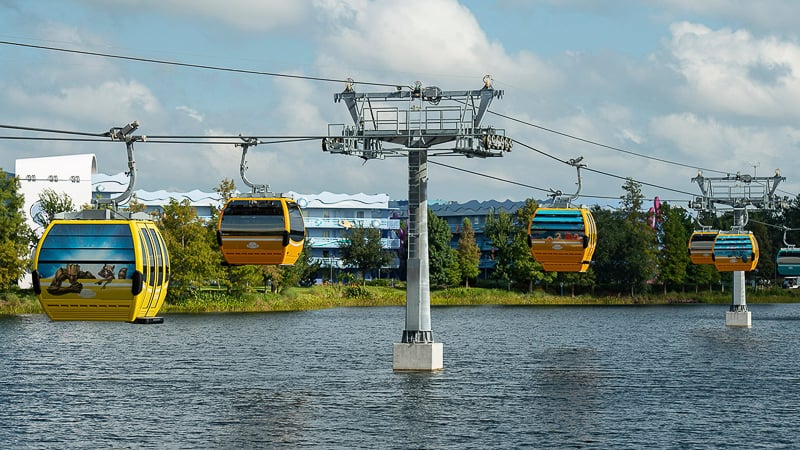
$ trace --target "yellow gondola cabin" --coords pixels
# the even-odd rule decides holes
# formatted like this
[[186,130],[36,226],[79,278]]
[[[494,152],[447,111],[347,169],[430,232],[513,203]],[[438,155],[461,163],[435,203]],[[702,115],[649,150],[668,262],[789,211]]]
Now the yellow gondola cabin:
[[715,230],[705,230],[701,231],[694,231],[690,237],[688,244],[688,250],[691,262],[694,264],[714,264],[713,253],[714,242],[719,232]]
[[293,199],[282,197],[262,197],[254,196],[230,198],[224,207],[218,222],[217,239],[226,262],[230,265],[291,265],[295,263],[303,249],[305,234],[304,220],[300,208]]
[[89,210],[74,214],[71,218],[54,220],[50,223],[38,243],[33,266],[33,286],[44,310],[51,320],[96,320],[138,322],[161,322],[155,317],[163,304],[167,291],[170,273],[168,252],[164,241],[155,224],[142,213],[133,215],[138,218],[112,219],[108,210]]
[[714,260],[714,264],[718,271],[722,272],[741,271],[752,271],[756,267],[759,257],[759,251],[757,242],[752,233],[748,232],[741,233],[739,232],[720,232],[715,239],[713,252]]
[[584,208],[538,208],[531,219],[529,230],[529,243],[533,257],[542,264],[544,270],[558,272],[585,272],[588,268],[596,246],[597,231],[595,222],[589,210]]

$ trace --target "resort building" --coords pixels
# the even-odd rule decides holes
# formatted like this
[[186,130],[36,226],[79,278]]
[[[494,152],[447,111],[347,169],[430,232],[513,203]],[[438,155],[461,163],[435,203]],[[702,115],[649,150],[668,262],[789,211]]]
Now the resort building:
[[494,255],[494,249],[490,240],[485,236],[484,232],[487,216],[503,211],[509,214],[513,214],[520,208],[524,206],[524,201],[519,202],[510,200],[500,201],[493,200],[483,201],[472,200],[464,203],[452,202],[434,203],[429,206],[430,210],[438,217],[444,219],[448,224],[452,235],[450,244],[452,248],[457,248],[461,235],[463,220],[468,218],[474,230],[476,243],[481,251],[479,266],[481,272],[480,276],[484,279],[495,266]]
[[[307,240],[311,246],[311,259],[321,265],[318,281],[341,279],[340,274],[354,271],[345,267],[341,260],[340,245],[346,230],[353,227],[370,227],[380,230],[383,248],[396,254],[389,264],[373,273],[367,274],[368,278],[401,278],[401,246],[400,221],[407,219],[407,201],[391,201],[387,194],[339,194],[328,192],[313,194],[286,192],[296,200],[303,211]],[[25,210],[29,225],[39,234],[45,230],[32,220],[38,210],[39,195],[46,188],[69,195],[77,209],[89,204],[93,198],[114,198],[127,188],[129,179],[124,173],[110,175],[98,173],[94,154],[77,155],[19,159],[16,162],[16,174],[20,179],[21,191],[25,198]],[[469,219],[475,232],[475,239],[481,251],[480,267],[482,278],[494,268],[494,255],[492,243],[483,235],[487,216],[502,211],[513,215],[525,202],[490,200],[486,201],[450,202],[431,202],[429,208],[434,214],[447,222],[452,233],[451,246],[457,248],[464,217]],[[178,192],[134,190],[136,201],[144,204],[148,213],[158,214],[173,199],[180,201],[188,200],[201,219],[210,220],[223,204],[217,193],[197,190]]]

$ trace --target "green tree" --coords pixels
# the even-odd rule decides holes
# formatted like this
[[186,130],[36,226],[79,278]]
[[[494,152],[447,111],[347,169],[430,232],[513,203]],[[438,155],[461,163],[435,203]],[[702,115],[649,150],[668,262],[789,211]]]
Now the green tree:
[[430,210],[428,210],[428,240],[429,262],[429,275],[431,285],[448,287],[447,286],[459,284],[461,275],[458,263],[458,255],[455,249],[452,248],[450,244],[452,234],[446,220],[438,217]]
[[532,292],[534,284],[542,282],[547,283],[551,282],[557,277],[557,273],[544,271],[541,263],[535,260],[532,255],[528,241],[528,237],[530,222],[538,206],[538,202],[534,199],[526,199],[525,204],[514,213],[514,231],[512,243],[513,258],[514,262],[512,269],[513,278],[514,282],[526,287],[527,292]]
[[687,279],[687,270],[690,263],[687,246],[690,234],[686,226],[691,226],[691,219],[683,208],[673,208],[665,202],[660,208],[664,219],[661,228],[661,247],[658,257],[659,279],[663,286],[665,294],[668,288],[674,289],[684,286]]
[[515,227],[513,217],[507,212],[501,210],[496,213],[488,215],[486,221],[484,228],[484,235],[491,243],[493,250],[493,256],[495,264],[491,277],[497,280],[505,281],[509,287],[513,276],[514,244]]
[[360,272],[365,283],[367,271],[374,269],[378,269],[388,264],[391,260],[391,253],[383,249],[380,230],[373,228],[366,228],[360,225],[359,226],[348,229],[343,232],[344,239],[340,244],[340,256],[344,264],[355,268]]
[[156,219],[166,243],[170,255],[171,279],[169,290],[169,296],[179,301],[190,297],[194,288],[205,284],[210,280],[218,280],[223,278],[221,267],[221,255],[217,250],[214,236],[197,215],[196,211],[190,204],[187,198],[180,202],[171,198],[169,204],[164,206],[164,212]]
[[311,256],[311,242],[306,238],[302,251],[294,265],[290,265],[280,266],[280,279],[279,288],[282,289],[286,287],[295,286],[301,283],[309,283],[320,268],[321,266],[320,262],[313,262]]
[[224,178],[213,190],[218,193],[223,204],[235,195],[235,184],[233,180],[228,178]]
[[127,211],[131,213],[145,212],[147,207],[145,203],[139,201],[135,193],[131,197],[126,206]]
[[75,211],[75,206],[71,197],[66,193],[59,194],[54,190],[50,188],[45,188],[39,194],[39,199],[38,203],[39,209],[32,218],[35,223],[41,227],[46,228],[58,213]]
[[20,192],[19,178],[9,176],[5,171],[0,170],[0,289],[8,289],[15,285],[23,274],[28,268],[30,260],[29,246],[35,239],[33,234],[26,222],[23,209],[24,199]]
[[[748,225],[756,240],[759,251],[759,260],[754,272],[751,276],[767,278],[772,278],[777,271],[776,265],[777,249],[770,238],[769,231],[763,221],[767,219],[760,214],[757,214],[750,220]],[[779,249],[782,244],[778,244]]]
[[632,296],[636,291],[643,292],[649,288],[647,282],[656,275],[656,265],[657,243],[655,234],[647,223],[646,216],[642,209],[644,199],[641,190],[641,184],[628,177],[623,187],[625,194],[621,198],[621,211],[624,219],[623,223],[627,238],[627,245],[621,249],[621,261],[624,267],[621,280],[630,286]]
[[476,241],[474,230],[469,219],[465,217],[462,223],[460,236],[458,242],[458,262],[461,279],[465,282],[465,287],[469,288],[469,280],[476,278],[479,274],[479,265],[481,253]]
[[604,289],[621,289],[626,287],[626,253],[625,248],[628,244],[623,215],[618,211],[611,211],[595,206],[592,210],[592,214],[596,222],[598,231],[597,244],[593,259],[592,269],[595,275],[596,285]]

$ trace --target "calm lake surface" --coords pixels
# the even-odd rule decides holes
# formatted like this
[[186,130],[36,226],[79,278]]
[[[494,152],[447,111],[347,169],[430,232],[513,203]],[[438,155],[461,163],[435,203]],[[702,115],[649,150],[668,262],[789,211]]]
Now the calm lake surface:
[[754,321],[751,330],[725,327],[725,305],[688,305],[684,306],[543,307],[433,307],[432,312],[434,339],[444,343],[444,371],[437,373],[395,373],[392,369],[392,343],[399,342],[404,324],[405,308],[345,308],[294,313],[167,315],[161,325],[93,322],[52,322],[43,315],[0,318],[0,447],[11,448],[549,448],[796,448],[800,443],[800,305],[750,305]]

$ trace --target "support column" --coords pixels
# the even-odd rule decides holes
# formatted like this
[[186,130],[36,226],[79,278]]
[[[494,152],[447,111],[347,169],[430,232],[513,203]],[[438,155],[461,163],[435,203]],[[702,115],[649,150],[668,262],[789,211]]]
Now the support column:
[[[746,302],[745,281],[745,275],[744,271],[734,271],[732,274],[733,283],[732,284],[732,300],[729,311],[726,314],[726,326],[733,327],[746,327],[748,328],[752,326],[751,317],[751,312],[747,310]],[[740,231],[745,224],[745,209],[736,209],[734,212],[734,227],[739,227]]]
[[726,325],[730,327],[752,327],[751,311],[747,310],[745,284],[745,275],[744,271],[736,271],[732,273],[733,278],[732,301],[729,311],[726,314]]
[[409,149],[408,158],[409,175],[408,180],[409,189],[408,202],[409,214],[408,231],[407,293],[406,304],[406,322],[401,342],[393,345],[393,370],[424,371],[438,370],[443,368],[443,343],[434,343],[431,328],[427,214],[427,149]]

